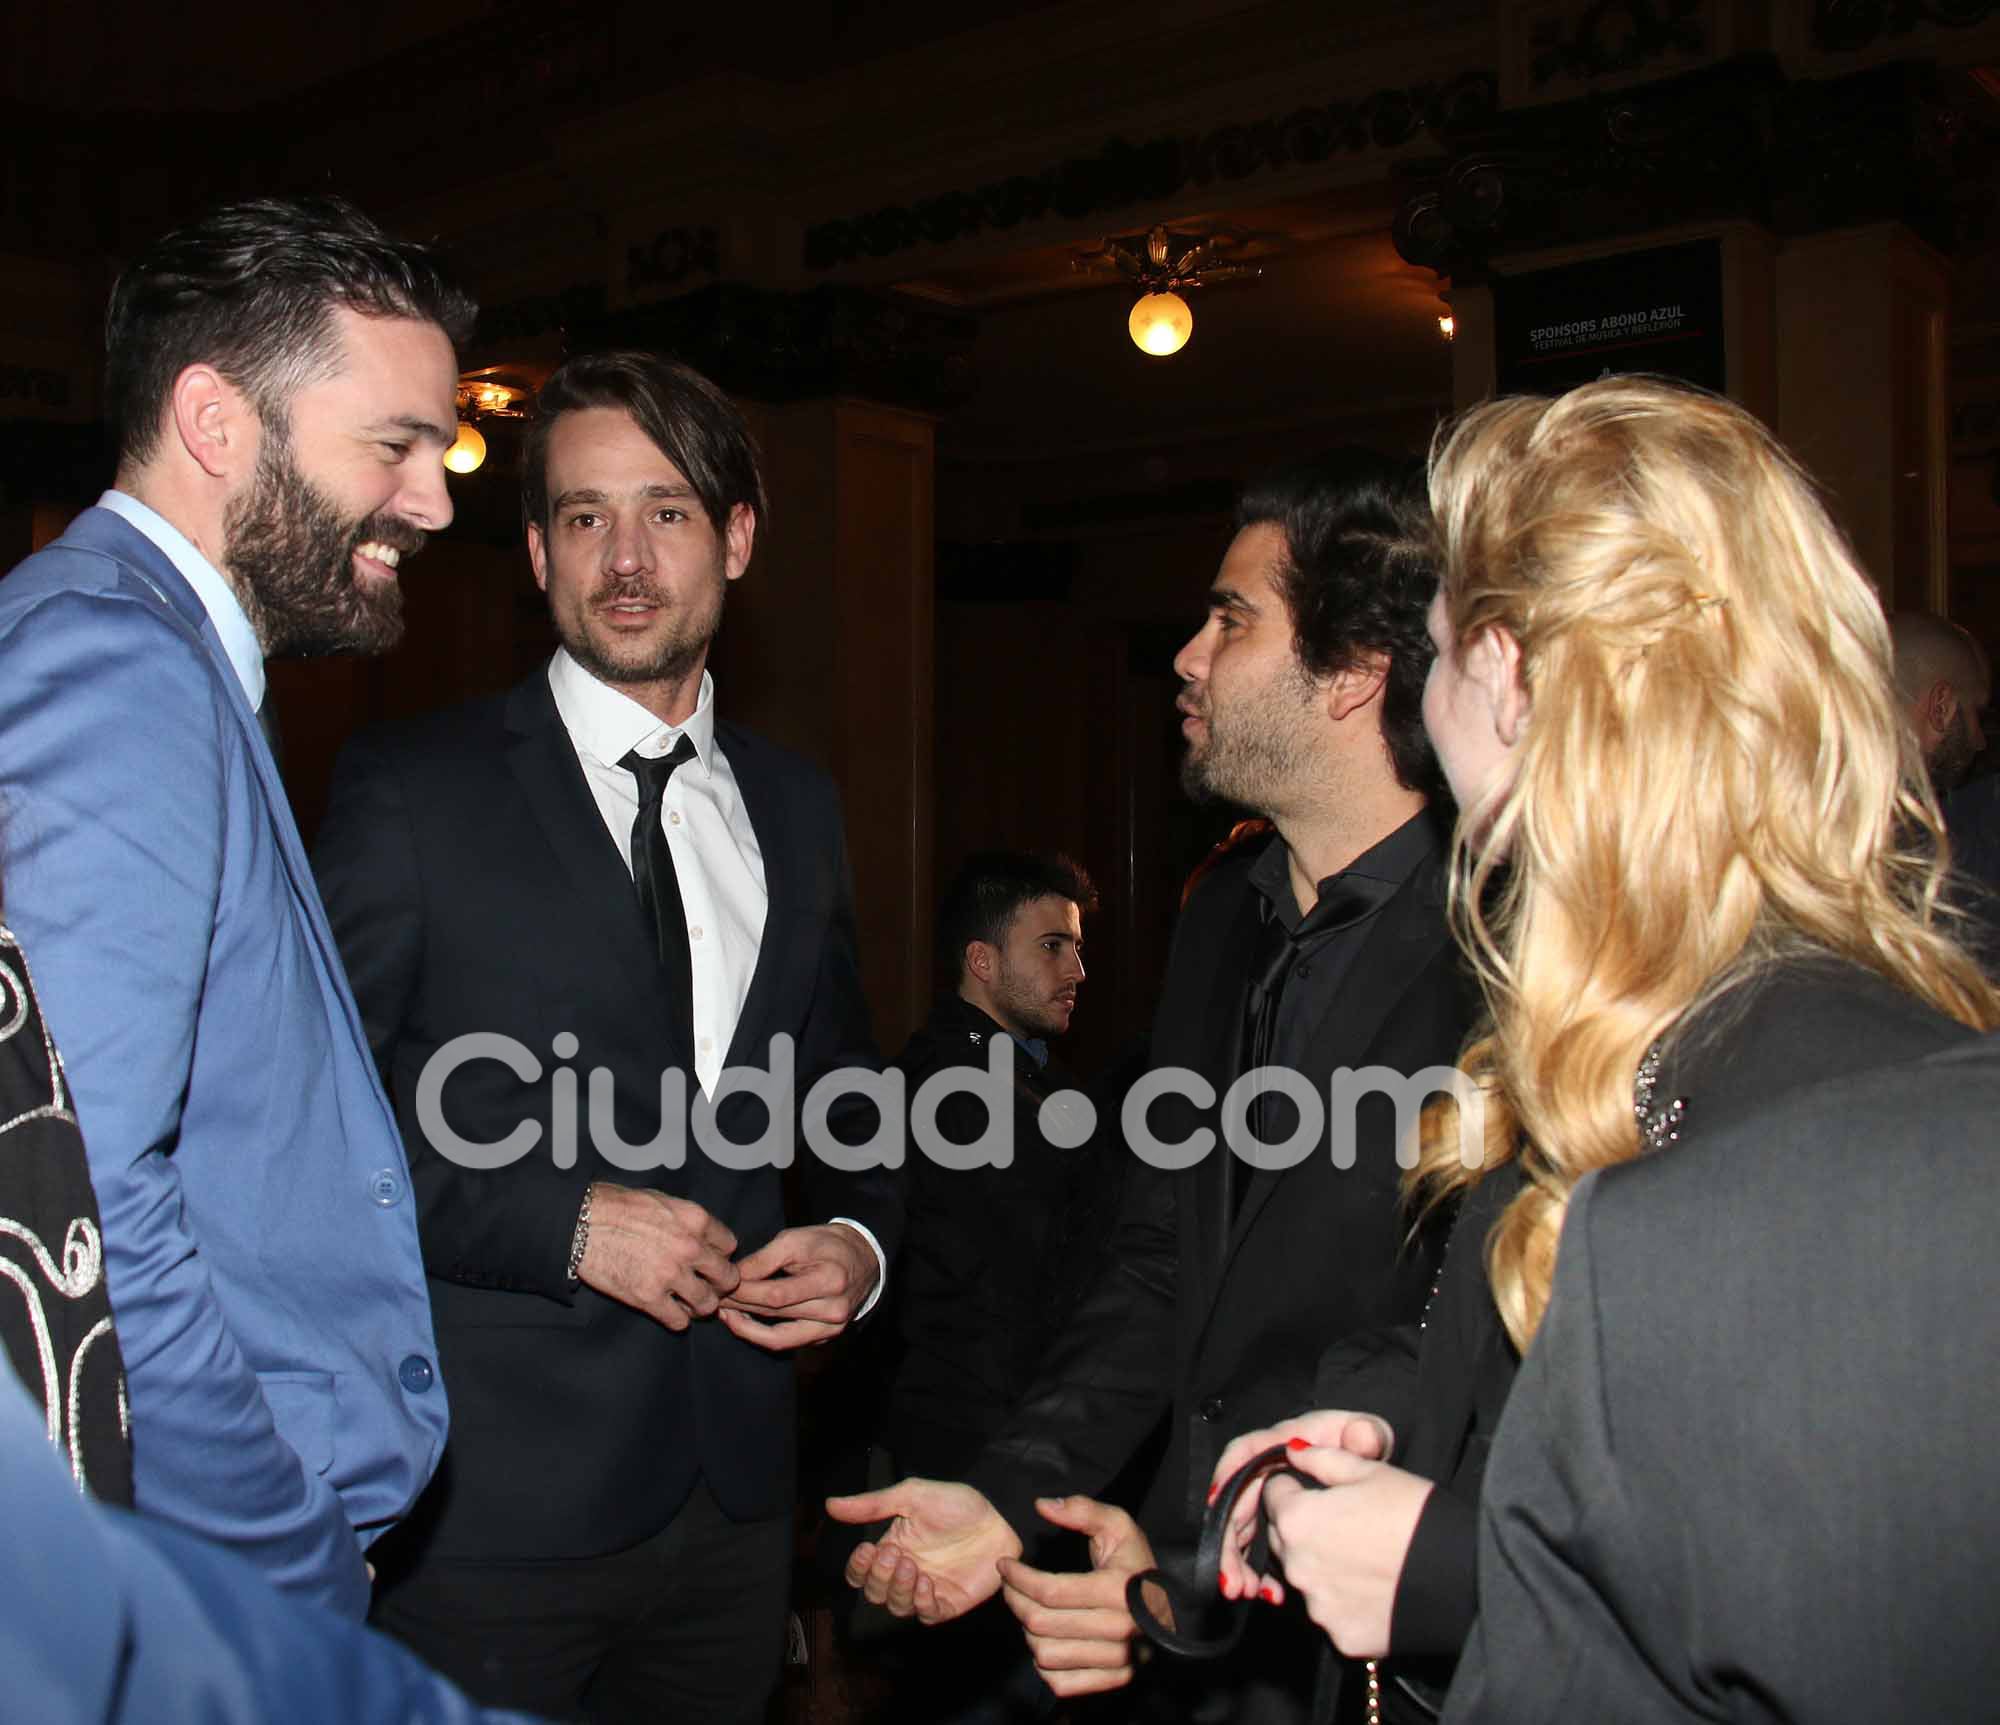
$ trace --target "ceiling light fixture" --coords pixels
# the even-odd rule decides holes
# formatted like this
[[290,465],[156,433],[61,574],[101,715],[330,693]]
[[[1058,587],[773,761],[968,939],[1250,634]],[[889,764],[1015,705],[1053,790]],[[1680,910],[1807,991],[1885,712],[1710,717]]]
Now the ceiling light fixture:
[[461,380],[457,390],[458,436],[442,457],[447,470],[462,475],[476,471],[484,463],[489,446],[477,423],[480,419],[521,419],[528,416],[529,389],[490,375]]
[[1181,351],[1191,335],[1194,317],[1182,291],[1224,281],[1259,277],[1262,267],[1230,261],[1230,256],[1251,238],[1237,229],[1218,229],[1206,234],[1172,231],[1163,225],[1154,227],[1143,239],[1114,236],[1094,251],[1072,256],[1072,268],[1079,272],[1109,266],[1145,290],[1128,316],[1128,330],[1135,345],[1149,356],[1166,357]]

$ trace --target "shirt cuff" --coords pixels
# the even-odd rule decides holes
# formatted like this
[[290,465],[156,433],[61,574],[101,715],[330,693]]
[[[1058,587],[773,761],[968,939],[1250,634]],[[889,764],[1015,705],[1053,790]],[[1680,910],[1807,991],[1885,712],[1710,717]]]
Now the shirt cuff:
[[886,1256],[875,1235],[866,1225],[850,1217],[835,1216],[829,1222],[851,1228],[861,1236],[874,1254],[878,1268],[877,1280],[871,1292],[850,1322],[858,1322],[868,1314],[878,1302],[886,1285],[887,1269]]

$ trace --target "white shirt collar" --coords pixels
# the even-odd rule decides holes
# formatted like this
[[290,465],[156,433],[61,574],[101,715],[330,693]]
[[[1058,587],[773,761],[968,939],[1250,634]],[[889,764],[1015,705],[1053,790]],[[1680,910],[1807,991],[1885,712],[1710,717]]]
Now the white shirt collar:
[[264,657],[254,629],[227,581],[182,533],[157,512],[128,494],[107,488],[96,505],[119,516],[157,548],[191,586],[209,616],[224,651],[253,710],[261,707],[266,685]]
[[650,757],[668,753],[684,733],[692,742],[702,772],[712,771],[715,723],[712,676],[704,669],[694,713],[680,726],[669,726],[635,700],[590,673],[561,647],[551,658],[547,676],[559,715],[574,743],[600,762],[615,767],[633,748]]

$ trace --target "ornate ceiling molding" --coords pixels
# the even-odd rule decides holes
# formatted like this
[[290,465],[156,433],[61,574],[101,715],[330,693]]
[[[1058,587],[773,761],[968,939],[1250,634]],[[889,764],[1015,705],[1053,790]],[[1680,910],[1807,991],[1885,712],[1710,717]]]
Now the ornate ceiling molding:
[[1170,199],[1192,188],[1241,181],[1259,173],[1316,164],[1342,154],[1394,149],[1427,132],[1442,135],[1488,116],[1495,108],[1497,84],[1492,72],[1468,71],[1446,82],[1379,91],[1357,102],[1334,102],[1250,123],[1224,126],[1199,135],[1159,137],[1136,145],[1114,137],[1091,155],[1064,160],[1043,170],[815,225],[804,236],[805,267],[819,272],[859,260],[884,258],[916,247],[948,244],[986,231],[1005,230],[1052,215],[1068,220]]
[[1953,123],[1933,68],[1899,62],[1831,80],[1793,82],[1768,56],[1753,56],[1617,93],[1508,113],[1453,135],[1454,155],[1399,167],[1416,184],[1399,209],[1394,238],[1404,259],[1459,279],[1477,279],[1495,253],[1588,242],[1695,222],[1748,217],[1780,233],[1808,233],[1882,220],[1900,220],[1942,250],[1954,249],[1963,226],[1962,130]]

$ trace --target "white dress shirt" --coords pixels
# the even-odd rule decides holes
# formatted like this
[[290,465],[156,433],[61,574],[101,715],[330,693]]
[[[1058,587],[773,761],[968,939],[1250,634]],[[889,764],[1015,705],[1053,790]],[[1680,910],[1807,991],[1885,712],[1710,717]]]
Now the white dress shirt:
[[548,671],[552,694],[608,833],[630,873],[633,830],[640,806],[636,776],[619,762],[632,750],[648,758],[664,757],[687,735],[696,757],[676,770],[664,789],[661,819],[686,917],[693,986],[694,1077],[710,1096],[725,1064],[757,962],[768,902],[762,851],[729,762],[714,740],[713,678],[704,671],[695,711],[683,725],[670,727],[633,699],[584,670],[565,650],[556,651]]
[[[680,726],[665,725],[643,705],[591,674],[560,647],[549,664],[551,693],[608,834],[630,874],[633,829],[640,808],[637,778],[620,760],[635,748],[643,757],[667,756],[685,734],[696,754],[675,771],[663,793],[661,819],[686,917],[693,986],[695,1079],[712,1096],[734,1038],[757,962],[769,902],[762,852],[733,771],[715,736],[713,678],[704,670],[694,713]],[[856,1317],[873,1307],[886,1280],[886,1258],[871,1231],[851,1218],[835,1217],[865,1238],[878,1262],[878,1282]]]
[[178,529],[148,506],[128,494],[108,488],[97,501],[97,506],[119,516],[149,541],[173,564],[197,595],[216,630],[222,646],[253,711],[262,707],[266,684],[263,650],[244,610],[224,577]]

